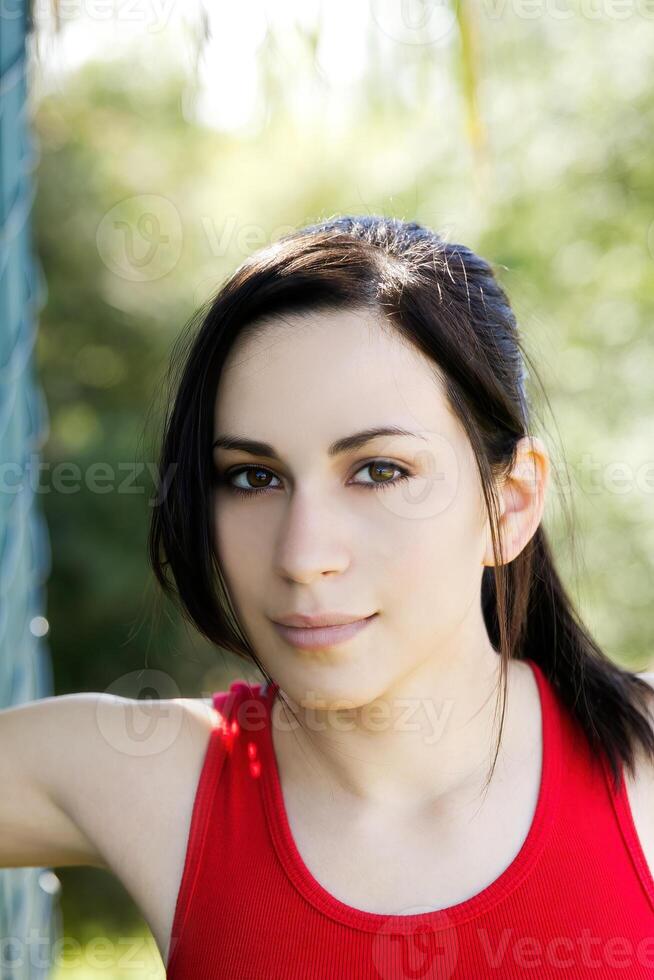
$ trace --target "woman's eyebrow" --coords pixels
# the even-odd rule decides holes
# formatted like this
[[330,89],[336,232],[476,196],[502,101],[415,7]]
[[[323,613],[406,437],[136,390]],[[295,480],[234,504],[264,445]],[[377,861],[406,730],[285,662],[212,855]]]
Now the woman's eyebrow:
[[[332,457],[345,452],[356,450],[376,438],[383,436],[402,436],[419,438],[426,442],[425,436],[404,429],[396,426],[383,426],[385,427],[369,428],[339,439],[334,442],[329,446],[328,453]],[[274,447],[267,443],[242,437],[224,434],[217,437],[213,444],[213,448],[219,448],[240,450],[250,454],[280,459]]]

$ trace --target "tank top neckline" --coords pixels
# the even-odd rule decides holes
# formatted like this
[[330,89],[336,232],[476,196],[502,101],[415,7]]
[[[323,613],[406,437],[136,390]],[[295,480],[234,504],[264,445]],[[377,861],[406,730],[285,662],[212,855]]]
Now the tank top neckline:
[[555,694],[539,665],[529,658],[522,658],[529,664],[536,680],[540,702],[542,745],[540,786],[536,805],[528,832],[516,856],[498,877],[473,896],[449,907],[405,914],[390,914],[373,912],[351,906],[339,900],[320,884],[307,867],[299,851],[291,830],[281,785],[271,726],[272,707],[280,687],[275,681],[261,689],[266,707],[261,743],[262,759],[260,786],[270,834],[278,857],[287,877],[302,896],[322,913],[339,922],[367,932],[387,931],[407,935],[423,929],[449,929],[484,913],[511,893],[525,878],[536,864],[547,842],[555,817],[561,779],[561,728]]

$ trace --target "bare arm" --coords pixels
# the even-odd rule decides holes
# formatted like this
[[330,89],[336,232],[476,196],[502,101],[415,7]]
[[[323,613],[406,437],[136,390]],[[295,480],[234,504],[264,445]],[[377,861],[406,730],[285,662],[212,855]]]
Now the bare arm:
[[212,720],[211,702],[193,699],[137,700],[100,693],[81,693],[50,697],[0,710],[0,867],[91,865],[118,873],[124,883],[138,887],[140,861],[163,861],[162,852],[188,815]]
[[85,693],[46,698],[1,710],[0,716],[0,867],[26,867],[77,865],[106,866],[94,842],[82,831],[62,805],[61,789],[74,764],[80,764],[82,754],[75,746],[75,741],[87,738],[87,733],[92,726],[98,700],[102,695]]

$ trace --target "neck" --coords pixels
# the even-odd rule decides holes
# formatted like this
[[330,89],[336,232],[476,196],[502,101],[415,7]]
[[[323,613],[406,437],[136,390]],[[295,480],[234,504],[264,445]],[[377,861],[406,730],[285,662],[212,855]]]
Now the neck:
[[[275,696],[271,719],[275,751],[285,776],[319,794],[327,776],[331,791],[357,805],[398,810],[438,809],[451,806],[452,801],[478,793],[485,784],[494,754],[500,723],[500,657],[489,644],[481,653],[449,659],[446,663],[432,658],[361,707],[321,711],[303,707],[284,695],[293,712],[292,716]],[[498,762],[500,766],[506,744],[527,744],[525,706],[529,698],[529,666],[515,661],[509,663],[506,715]]]

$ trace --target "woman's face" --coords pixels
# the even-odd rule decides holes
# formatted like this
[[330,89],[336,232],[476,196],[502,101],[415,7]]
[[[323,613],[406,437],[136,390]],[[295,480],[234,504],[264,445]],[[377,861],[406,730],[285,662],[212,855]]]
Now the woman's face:
[[[449,658],[476,643],[489,646],[480,606],[480,583],[488,541],[480,485],[472,449],[462,427],[449,408],[432,363],[367,312],[349,310],[274,319],[231,350],[216,398],[214,439],[226,436],[269,444],[266,452],[213,448],[219,479],[215,492],[215,548],[239,619],[263,665],[286,693],[299,704],[330,706],[339,701],[353,707],[368,703],[428,660]],[[359,618],[377,614],[365,628],[344,642],[310,650],[298,647],[281,635],[272,621],[294,613],[313,614],[338,611]],[[393,427],[412,434],[383,434],[362,444],[330,452],[331,445],[364,430]]]

